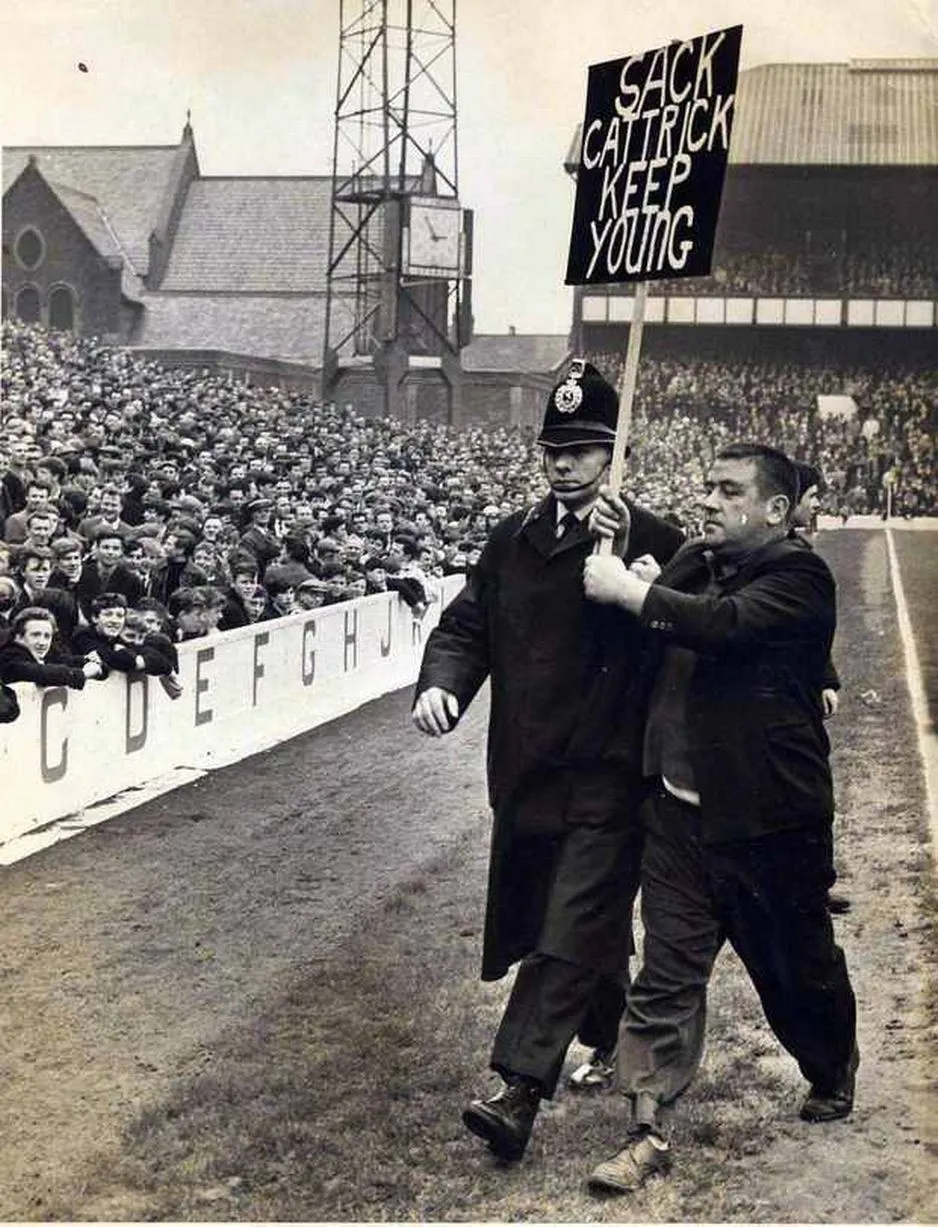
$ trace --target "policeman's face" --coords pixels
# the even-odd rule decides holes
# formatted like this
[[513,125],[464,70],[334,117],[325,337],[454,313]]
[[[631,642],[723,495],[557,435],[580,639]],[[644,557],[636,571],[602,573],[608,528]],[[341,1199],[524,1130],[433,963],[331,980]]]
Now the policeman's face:
[[716,459],[705,483],[705,495],[703,501],[703,535],[710,546],[732,545],[747,548],[765,540],[769,531],[782,525],[788,508],[788,501],[782,494],[768,498],[760,491],[757,464],[754,459]]
[[49,621],[36,619],[27,621],[20,630],[16,640],[25,646],[37,661],[43,661],[48,654],[51,647],[53,635],[53,626]]
[[583,443],[543,448],[543,464],[545,475],[552,491],[559,502],[569,510],[575,510],[590,503],[597,497],[599,489],[606,477],[611,456],[609,446],[598,443]]

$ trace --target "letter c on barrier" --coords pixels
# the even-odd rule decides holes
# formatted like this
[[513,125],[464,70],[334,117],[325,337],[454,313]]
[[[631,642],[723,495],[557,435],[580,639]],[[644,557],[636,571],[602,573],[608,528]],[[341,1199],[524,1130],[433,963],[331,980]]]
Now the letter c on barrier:
[[48,710],[56,705],[64,711],[68,708],[68,690],[63,687],[55,687],[44,691],[41,706],[41,776],[44,783],[54,783],[66,776],[68,760],[68,739],[63,737],[58,764],[53,765],[49,763],[48,744]]
[[314,618],[303,624],[302,637],[301,659],[302,673],[302,682],[305,687],[310,686],[314,681],[316,669],[316,655],[315,648],[309,647],[309,641],[315,639],[316,633],[316,622]]

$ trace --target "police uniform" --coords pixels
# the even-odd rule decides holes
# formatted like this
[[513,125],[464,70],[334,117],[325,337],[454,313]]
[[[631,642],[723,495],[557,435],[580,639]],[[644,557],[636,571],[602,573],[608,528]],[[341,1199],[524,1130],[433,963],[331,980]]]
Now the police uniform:
[[[464,1122],[507,1159],[521,1157],[539,1099],[553,1095],[568,1045],[575,1036],[597,1046],[601,1036],[588,1030],[590,1005],[606,996],[606,1036],[615,1034],[631,943],[631,906],[637,887],[641,835],[636,813],[641,790],[640,732],[630,700],[639,647],[639,633],[614,612],[585,600],[583,564],[595,545],[583,516],[561,526],[564,509],[552,493],[534,507],[508,516],[493,529],[476,567],[427,640],[416,694],[435,686],[456,696],[461,714],[488,677],[492,691],[487,760],[490,803],[494,812],[482,969],[482,979],[498,979],[520,960],[515,982],[493,1046],[491,1064],[508,1082],[508,1107],[499,1096],[469,1106]],[[614,442],[619,397],[593,366],[577,359],[568,376],[551,392],[539,441],[545,448]],[[651,553],[663,566],[682,542],[678,529],[633,505],[626,561]],[[521,1082],[531,1092],[518,1129],[487,1128],[487,1112],[512,1114],[511,1088]]]

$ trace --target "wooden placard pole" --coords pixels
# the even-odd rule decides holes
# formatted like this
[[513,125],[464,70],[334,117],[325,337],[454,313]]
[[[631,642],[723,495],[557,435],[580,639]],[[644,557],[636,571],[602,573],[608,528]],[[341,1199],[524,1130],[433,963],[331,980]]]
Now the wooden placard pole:
[[[647,285],[645,281],[637,281],[635,285],[632,320],[630,324],[625,364],[619,383],[619,403],[615,438],[609,472],[608,483],[615,492],[620,492],[623,482],[627,447],[631,428],[632,410],[637,379],[645,311]],[[611,539],[601,539],[597,544],[597,552],[601,555],[611,555],[613,543]]]

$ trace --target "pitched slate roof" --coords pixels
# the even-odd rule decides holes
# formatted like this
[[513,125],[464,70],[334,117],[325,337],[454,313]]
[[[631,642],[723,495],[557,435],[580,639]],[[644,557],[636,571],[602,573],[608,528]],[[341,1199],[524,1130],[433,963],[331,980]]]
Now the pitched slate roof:
[[462,366],[464,370],[476,372],[518,372],[534,374],[543,374],[555,371],[571,352],[568,337],[564,335],[536,334],[518,335],[477,334],[472,341],[462,352]]
[[145,276],[149,263],[148,238],[158,219],[179,148],[179,145],[134,147],[73,146],[65,147],[6,147],[2,155],[4,193],[23,170],[31,154],[35,155],[37,167],[48,182],[78,191],[94,198],[116,234],[136,274]]
[[135,274],[126,251],[97,201],[87,194],[56,183],[49,183],[48,185],[99,253],[107,259],[122,261],[121,284],[123,295],[133,301],[139,301],[144,289],[141,278]]
[[[133,339],[134,347],[185,349],[209,349],[302,363],[318,367],[322,364],[324,341],[325,295],[170,293],[161,291],[147,296],[139,332]],[[351,318],[340,301],[334,301],[333,310],[343,314],[343,321],[351,328]]]
[[181,214],[169,262],[160,288],[165,291],[212,291],[318,293],[326,290],[331,202],[331,180],[330,176],[297,178],[245,177],[200,178],[190,185]]

